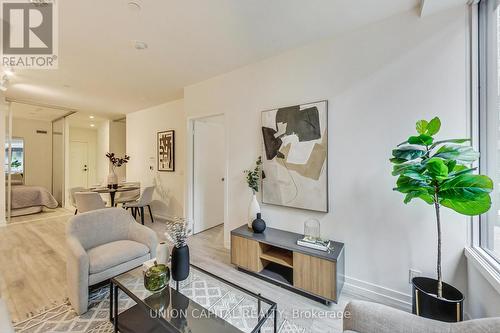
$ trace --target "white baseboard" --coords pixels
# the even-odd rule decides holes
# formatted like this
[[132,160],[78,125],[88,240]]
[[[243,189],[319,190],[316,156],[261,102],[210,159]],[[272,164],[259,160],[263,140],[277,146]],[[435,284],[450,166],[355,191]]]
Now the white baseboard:
[[352,295],[361,297],[382,304],[408,312],[411,312],[412,306],[412,298],[410,294],[403,293],[381,286],[346,276],[343,291]]

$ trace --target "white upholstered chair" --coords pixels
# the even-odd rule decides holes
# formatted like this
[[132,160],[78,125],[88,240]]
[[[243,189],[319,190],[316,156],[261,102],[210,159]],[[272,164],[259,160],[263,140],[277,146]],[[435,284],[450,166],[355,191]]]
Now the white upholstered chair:
[[74,188],[70,188],[69,193],[70,191],[70,201],[71,205],[75,208],[75,215],[76,215],[78,211],[76,203],[75,194],[77,192],[85,192],[87,189],[83,187],[72,187]]
[[79,315],[87,311],[88,303],[89,286],[102,282],[122,273],[139,266],[144,262],[156,256],[157,237],[154,231],[137,223],[126,211],[120,208],[108,208],[79,214],[72,217],[69,222],[66,230],[67,248],[67,276],[69,299],[74,309]]
[[144,208],[148,206],[149,213],[152,221],[154,224],[154,221],[150,205],[153,200],[153,197],[155,186],[149,186],[142,189],[140,197],[137,201],[125,203],[123,206],[126,210],[130,208],[135,219],[138,211],[140,212],[141,222],[144,226]]
[[138,190],[123,191],[121,192],[119,191],[115,194],[117,195],[114,202],[115,202],[115,206],[119,204],[123,204],[137,201],[140,197],[141,192],[140,189],[136,189]]
[[5,333],[14,333],[14,328],[13,328],[11,320],[6,303],[3,299],[0,299],[0,332]]
[[82,213],[94,210],[101,209],[106,207],[106,203],[102,199],[101,195],[96,192],[76,192],[74,193],[77,210],[80,213]]
[[446,323],[421,317],[380,304],[363,301],[352,301],[345,306],[343,321],[343,329],[345,333],[430,333],[496,333],[500,332],[500,318],[489,318],[472,320],[455,323]]

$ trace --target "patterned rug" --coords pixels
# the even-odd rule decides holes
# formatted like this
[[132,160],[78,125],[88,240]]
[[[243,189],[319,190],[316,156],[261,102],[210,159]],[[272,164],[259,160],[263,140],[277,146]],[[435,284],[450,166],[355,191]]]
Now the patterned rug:
[[[244,332],[250,332],[257,322],[257,303],[254,299],[236,289],[230,287],[207,275],[197,272],[190,275],[188,279],[182,282],[179,291],[189,298]],[[14,324],[15,331],[25,333],[59,333],[63,332],[82,333],[113,333],[113,327],[109,321],[109,287],[107,286],[92,291],[89,298],[89,310],[81,316],[77,316],[68,303],[61,304],[19,323]],[[278,327],[279,333],[307,332],[305,329],[278,315]],[[142,278],[133,277],[127,280],[125,286],[139,296],[144,289]],[[135,302],[122,292],[119,292],[119,313],[133,306]],[[269,318],[263,326],[261,331],[265,333],[272,333],[274,318]],[[262,306],[264,311],[269,307]]]

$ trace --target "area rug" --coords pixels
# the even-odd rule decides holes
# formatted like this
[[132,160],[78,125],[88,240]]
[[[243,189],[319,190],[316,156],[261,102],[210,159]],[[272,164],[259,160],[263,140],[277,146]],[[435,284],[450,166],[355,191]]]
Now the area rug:
[[[15,331],[25,333],[59,333],[63,332],[82,333],[113,333],[113,327],[109,321],[109,287],[105,286],[92,291],[89,298],[89,311],[78,317],[68,302],[54,307],[28,319],[14,325]],[[247,315],[257,311],[257,305],[256,300],[236,289],[231,288],[206,275],[192,273],[189,278],[181,283],[180,292],[225,320],[244,332],[250,332],[258,320],[252,315]],[[278,315],[278,333],[284,333],[307,332],[304,328],[300,327],[281,315]],[[136,294],[143,290],[143,278],[131,278],[126,281],[125,285]],[[123,311],[133,306],[135,302],[122,292],[119,295],[119,312]],[[260,331],[266,333],[271,333],[273,328],[273,318],[269,318]]]

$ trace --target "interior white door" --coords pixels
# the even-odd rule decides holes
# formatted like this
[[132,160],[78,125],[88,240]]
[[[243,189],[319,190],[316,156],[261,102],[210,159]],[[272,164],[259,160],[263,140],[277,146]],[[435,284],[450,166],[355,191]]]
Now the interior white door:
[[225,149],[225,141],[224,116],[215,116],[196,120],[194,122],[193,130],[194,132],[193,145],[194,161],[193,175],[194,217],[194,233],[198,233],[218,225],[224,223],[224,200],[225,188],[224,181],[226,164]]
[[88,186],[89,160],[88,162],[88,142],[72,141],[70,143],[70,158],[69,162],[70,176],[70,187],[83,187],[87,188]]

